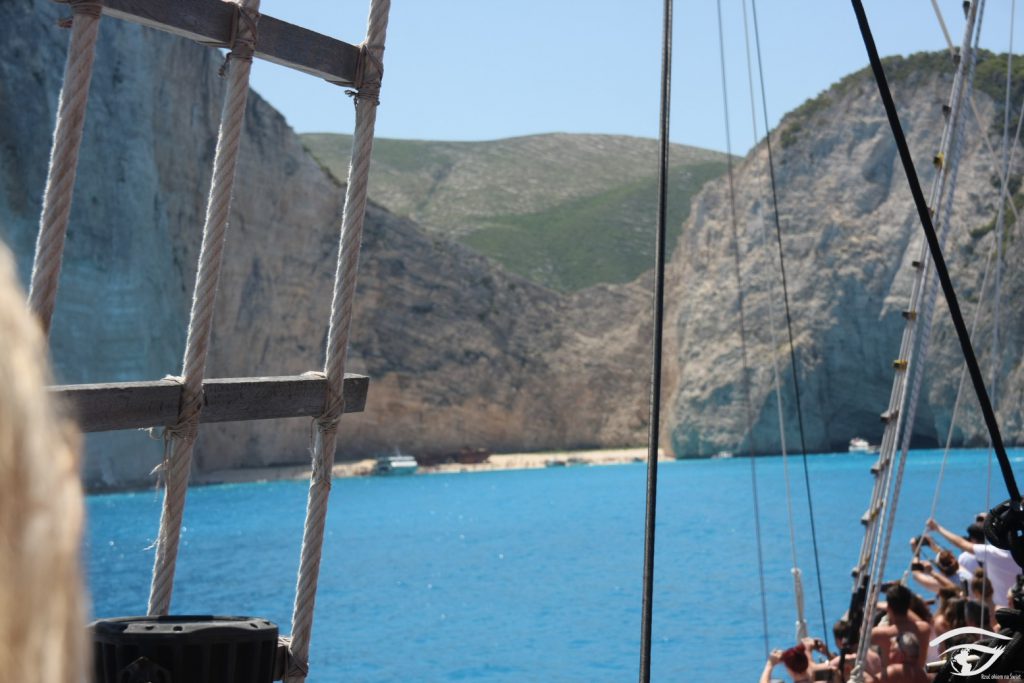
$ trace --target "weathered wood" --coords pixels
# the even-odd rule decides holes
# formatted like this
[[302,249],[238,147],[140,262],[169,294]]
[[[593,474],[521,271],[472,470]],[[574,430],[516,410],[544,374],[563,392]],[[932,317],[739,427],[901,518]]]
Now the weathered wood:
[[[176,423],[182,386],[174,381],[159,380],[155,381],[55,386],[49,390],[58,396],[84,432],[92,432],[167,426]],[[327,382],[321,375],[311,374],[298,376],[210,379],[203,382],[204,400],[199,422],[243,421],[318,415],[323,408]],[[345,413],[360,412],[365,408],[369,380],[366,376],[346,374],[344,383]]]
[[[356,81],[360,50],[356,46],[262,14],[259,19],[256,57],[313,75],[339,85],[353,85]],[[217,47],[230,47],[235,11],[235,4],[218,0],[102,0],[104,14]]]

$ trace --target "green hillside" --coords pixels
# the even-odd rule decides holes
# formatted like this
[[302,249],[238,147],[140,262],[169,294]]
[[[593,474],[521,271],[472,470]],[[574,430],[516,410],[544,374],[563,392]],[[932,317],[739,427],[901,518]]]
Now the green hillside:
[[[503,264],[506,268],[556,290],[573,291],[596,284],[630,281],[652,265],[656,203],[657,144],[655,140],[615,136],[553,134],[484,142],[443,142],[379,139],[375,142],[370,190],[371,198],[399,215],[407,216],[430,230],[452,236]],[[674,144],[670,156],[669,249],[673,246],[689,211],[690,199],[705,182],[722,174],[726,168],[725,154]],[[303,143],[320,162],[339,178],[345,178],[351,143],[350,135],[303,134]]]

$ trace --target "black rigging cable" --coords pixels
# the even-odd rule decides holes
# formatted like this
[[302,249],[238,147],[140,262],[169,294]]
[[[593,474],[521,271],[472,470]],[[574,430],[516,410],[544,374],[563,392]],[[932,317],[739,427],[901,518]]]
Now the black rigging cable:
[[762,100],[762,112],[764,117],[774,218],[779,256],[784,306],[788,334],[795,403],[800,438],[803,468],[809,513],[810,527],[815,565],[822,624],[822,639],[828,645],[828,631],[825,610],[811,486],[810,482],[805,434],[802,416],[801,399],[797,368],[797,363],[784,260],[776,180],[771,142],[771,132],[767,111],[766,92],[756,5],[756,0],[751,0],[753,22]]
[[734,272],[737,288],[737,303],[740,332],[742,371],[742,395],[744,403],[745,425],[748,435],[748,441],[753,504],[762,616],[763,639],[766,659],[770,653],[763,554],[758,495],[756,461],[753,452],[753,425],[750,395],[749,368],[747,349],[740,247],[737,223],[736,200],[726,69],[721,0],[717,0],[718,30],[724,119],[727,153],[727,168],[731,230],[733,244]]
[[654,320],[647,476],[641,634],[640,683],[649,683],[650,679],[656,508],[659,439],[664,293],[666,219],[667,215],[667,189],[669,166],[669,138],[673,0],[664,0],[660,112],[659,121],[659,161],[655,256],[655,277],[653,309]]
[[1003,443],[998,424],[957,299],[913,161],[872,35],[861,0],[851,0],[877,85],[898,150],[929,248],[947,303],[964,357],[989,433],[1013,507],[1020,510],[1020,493]]

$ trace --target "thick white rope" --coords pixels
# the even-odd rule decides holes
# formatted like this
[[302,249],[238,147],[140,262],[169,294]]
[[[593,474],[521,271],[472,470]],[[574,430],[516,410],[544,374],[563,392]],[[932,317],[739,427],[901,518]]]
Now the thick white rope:
[[804,590],[802,580],[802,572],[798,567],[794,566],[791,570],[794,584],[794,594],[796,603],[797,619],[795,622],[795,633],[797,642],[799,642],[804,638],[808,637],[808,630],[806,620],[804,619],[805,603]]
[[[916,353],[911,361],[908,371],[912,373],[910,393],[906,409],[907,416],[903,426],[899,460],[889,506],[887,512],[888,518],[885,525],[885,534],[882,546],[882,554],[877,575],[879,583],[885,571],[901,491],[905,465],[909,452],[924,373],[924,368],[930,344],[938,285],[937,278],[929,272],[921,315],[920,339]],[[946,194],[946,205],[940,216],[942,223],[940,230],[940,242],[945,245],[950,229],[953,196],[955,192],[960,155],[959,151],[952,156],[950,163],[950,188]],[[956,146],[962,149],[963,135],[956,136]]]
[[242,0],[238,12],[235,42],[229,55],[230,66],[211,183],[181,378],[182,391],[177,424],[165,430],[165,458],[162,466],[166,487],[160,523],[148,610],[149,615],[165,615],[169,611],[186,494],[202,401],[202,386],[212,331],[215,304],[228,223],[239,147],[243,129],[249,78],[256,37],[259,0]]
[[938,4],[937,0],[931,0],[931,3],[950,52],[955,55],[955,48],[946,24],[941,10]]
[[327,397],[322,415],[317,420],[317,432],[314,444],[312,470],[293,614],[288,668],[284,680],[288,683],[303,683],[308,673],[308,659],[313,617],[336,444],[337,427],[344,409],[342,390],[355,293],[374,131],[383,67],[383,56],[390,0],[371,0],[366,40],[363,44],[360,82],[355,93],[356,120],[345,201],[326,350],[325,375],[327,382]]
[[44,334],[48,334],[55,304],[84,124],[102,7],[100,3],[86,0],[72,0],[70,4],[73,14],[63,85],[61,90],[47,180],[45,188],[39,234],[37,240],[29,294],[29,307],[39,318]]
[[[900,358],[907,360],[907,366],[895,379],[890,410],[897,409],[896,419],[889,421],[884,432],[880,461],[885,461],[884,485],[875,489],[880,495],[877,508],[872,502],[869,530],[874,537],[869,558],[863,557],[858,568],[862,572],[865,560],[870,559],[867,594],[855,667],[850,680],[860,683],[864,680],[862,667],[870,642],[870,635],[894,526],[903,474],[919,395],[923,364],[929,343],[936,293],[931,271],[931,259],[923,243],[919,268],[911,297],[911,312],[920,310],[916,303],[919,297],[924,299],[920,311],[909,320],[904,332]],[[966,77],[962,60],[954,80],[952,104],[940,147],[942,161],[932,187],[930,206],[939,208],[943,228],[942,240],[948,235],[952,198],[955,190],[959,161],[963,146],[963,128],[966,117],[960,104],[969,97],[972,90],[976,50],[971,49],[972,36],[980,35],[983,1],[971,5],[961,54],[967,56]],[[891,463],[898,436],[902,436],[899,461],[895,473]],[[912,375],[909,401],[905,401],[908,375]],[[918,336],[917,320],[921,316],[921,342],[914,344]],[[920,358],[914,359],[915,345]]]
[[[909,451],[928,351],[930,345],[934,314],[937,299],[938,281],[930,269],[925,280],[926,286],[922,310],[920,314],[922,327],[919,334],[918,347],[908,370],[911,374],[911,390],[906,409],[907,416],[903,426],[900,456],[886,530],[881,571],[884,573],[892,532],[895,525],[895,516],[901,490],[906,459]],[[958,180],[959,163],[962,156],[966,115],[957,121],[954,133],[954,148],[947,162],[948,186],[944,191],[944,205],[938,213],[940,244],[944,246],[948,239],[952,221],[953,202]],[[971,93],[973,78],[973,67],[972,63],[965,92]],[[972,52],[972,62],[976,52]]]

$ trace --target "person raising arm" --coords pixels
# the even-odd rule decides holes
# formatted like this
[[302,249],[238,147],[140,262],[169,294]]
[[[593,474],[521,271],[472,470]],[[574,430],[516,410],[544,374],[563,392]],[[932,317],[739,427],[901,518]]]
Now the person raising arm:
[[955,546],[973,555],[984,567],[985,573],[992,585],[995,597],[999,602],[994,606],[1003,607],[1008,605],[1007,592],[1013,587],[1020,572],[1020,568],[1008,551],[985,542],[973,544],[968,540],[958,536],[940,525],[933,519],[929,519],[927,524],[929,528],[935,530]]
[[771,652],[758,683],[770,683],[772,671],[777,664],[781,662],[794,683],[809,683],[813,680],[809,669],[810,661],[804,644],[799,644],[784,651],[776,649]]
[[771,675],[775,666],[779,663],[782,654],[782,650],[776,649],[771,651],[767,660],[759,681],[759,683],[770,683],[771,679]]
[[974,545],[968,540],[939,525],[935,519],[929,519],[927,522],[928,529],[937,532],[947,540],[951,544],[963,551],[974,553]]

